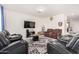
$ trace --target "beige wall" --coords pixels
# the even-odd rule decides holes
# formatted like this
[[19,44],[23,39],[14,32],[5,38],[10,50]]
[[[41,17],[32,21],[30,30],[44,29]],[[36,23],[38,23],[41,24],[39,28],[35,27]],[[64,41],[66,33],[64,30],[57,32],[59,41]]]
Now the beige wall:
[[[44,24],[46,28],[46,30],[50,28],[55,29],[62,29],[62,34],[65,35],[67,33],[66,28],[66,24],[65,24],[67,20],[67,16],[64,15],[64,14],[61,14],[54,16],[53,20],[51,20],[47,17],[48,18],[39,18],[37,21],[37,25],[38,23],[37,27],[38,25],[37,31],[39,31],[38,28],[41,30],[41,28]],[[58,26],[58,22],[62,22],[62,26],[60,27]]]
[[75,32],[79,32],[79,26],[78,28],[79,24],[79,20],[78,19],[75,19],[71,20],[72,31]]
[[8,31],[9,30],[10,33],[18,33],[23,35],[24,38],[26,34],[26,29],[24,29],[24,20],[30,20],[34,21],[35,20],[33,16],[28,15],[17,12],[9,10],[5,10],[5,27]]
[[[36,28],[34,29],[29,29],[31,30],[35,30],[36,32],[36,33],[40,31],[41,31],[41,28],[44,24],[47,31],[48,28],[57,29],[55,28],[59,29],[57,28],[62,29],[63,33],[62,31],[63,36],[66,32],[65,28],[66,26],[65,27],[65,22],[67,18],[64,14],[57,15],[53,18],[52,22],[47,16],[46,18],[42,18],[29,15],[18,12],[14,11],[8,10],[5,9],[5,13],[4,11],[5,15],[5,28],[11,32],[9,33],[17,33],[22,34],[25,39],[26,33],[26,29],[24,29],[24,20],[35,21],[36,23]],[[60,27],[58,26],[58,22],[62,22],[63,23],[62,27]]]

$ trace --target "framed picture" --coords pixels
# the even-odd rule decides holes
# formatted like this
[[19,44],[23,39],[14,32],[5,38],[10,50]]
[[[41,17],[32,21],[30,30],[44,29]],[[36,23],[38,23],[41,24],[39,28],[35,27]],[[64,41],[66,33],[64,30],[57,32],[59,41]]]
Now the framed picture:
[[58,26],[61,27],[62,26],[62,22],[58,22]]

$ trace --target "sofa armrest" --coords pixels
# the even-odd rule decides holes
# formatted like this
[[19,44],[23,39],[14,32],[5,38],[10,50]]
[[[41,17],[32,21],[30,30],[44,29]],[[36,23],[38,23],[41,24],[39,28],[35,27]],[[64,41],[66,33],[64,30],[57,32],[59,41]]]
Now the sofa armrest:
[[47,48],[48,54],[73,54],[65,48],[66,47],[61,44],[56,42],[53,43],[48,43]]
[[10,44],[1,50],[3,51],[7,49],[11,49],[11,47],[15,47],[21,45],[22,45],[21,41],[18,41],[14,42]]
[[18,34],[14,34],[9,36],[8,35],[8,39],[12,42],[19,40],[23,39],[22,38],[22,35]]
[[16,54],[20,53],[18,54],[28,53],[28,46],[24,45],[26,44],[20,40],[18,41],[16,41],[10,44],[1,50],[2,51],[7,51],[9,55],[10,54]]
[[7,51],[0,51],[0,54],[7,54],[9,52]]

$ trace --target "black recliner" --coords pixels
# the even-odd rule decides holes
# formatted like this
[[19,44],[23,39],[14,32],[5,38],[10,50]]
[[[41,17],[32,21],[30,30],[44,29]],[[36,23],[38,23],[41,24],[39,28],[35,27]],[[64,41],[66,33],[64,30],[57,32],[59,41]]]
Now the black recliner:
[[51,42],[47,44],[47,53],[50,54],[71,54],[71,52],[66,49],[67,48],[60,43],[58,42]]
[[48,54],[77,54],[79,50],[78,47],[79,49],[79,36],[77,36],[73,37],[73,39],[67,44],[65,45],[67,46],[64,45],[58,41],[54,41],[47,44],[47,50]]
[[4,30],[3,33],[7,39],[8,39],[12,42],[19,40],[22,40],[22,35],[20,34],[11,34],[6,30]]
[[27,54],[28,52],[28,43],[22,40],[19,40],[12,42],[8,39],[7,39],[3,33],[1,31],[0,33],[0,54]]

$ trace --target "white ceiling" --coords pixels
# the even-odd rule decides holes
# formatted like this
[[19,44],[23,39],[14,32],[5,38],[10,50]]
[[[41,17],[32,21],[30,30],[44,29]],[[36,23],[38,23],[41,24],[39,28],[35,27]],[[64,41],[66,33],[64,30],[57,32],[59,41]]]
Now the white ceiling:
[[[74,15],[78,15],[79,13],[79,4],[7,4],[3,5],[6,9],[13,10],[15,11],[24,13],[34,15],[34,16],[45,17],[54,16],[55,15],[64,13],[64,14],[73,16]],[[44,12],[42,13],[38,13],[37,10],[39,8],[41,8],[39,7],[44,8]]]

